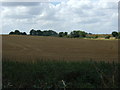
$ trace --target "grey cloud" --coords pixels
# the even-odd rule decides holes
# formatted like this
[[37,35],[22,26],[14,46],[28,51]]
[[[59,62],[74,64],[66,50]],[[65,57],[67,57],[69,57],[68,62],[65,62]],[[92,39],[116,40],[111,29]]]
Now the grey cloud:
[[100,22],[98,19],[92,18],[91,19],[85,20],[84,20],[81,22],[79,23],[84,24],[92,24]]
[[47,8],[49,9],[49,7],[45,7],[50,3],[39,3],[39,5],[35,6],[33,6],[29,7],[28,15],[29,14],[36,15],[40,15],[43,11],[47,11],[44,9]]
[[6,15],[8,16],[4,18],[16,19],[30,19],[36,17],[33,15]]
[[10,7],[21,6],[36,6],[40,4],[39,2],[2,2],[2,6]]
[[[79,4],[75,4],[78,6],[73,5],[76,7],[71,7],[71,5],[76,3],[75,0],[68,0],[72,3],[71,4],[61,3],[58,5],[53,5],[56,3],[32,3],[34,2],[30,3],[3,3],[3,7],[5,7],[4,14],[4,15],[6,19],[3,23],[11,23],[11,26],[13,25],[13,29],[18,27],[19,28],[22,30],[29,30],[29,28],[33,28],[37,29],[41,28],[42,30],[47,29],[53,29],[57,31],[70,31],[75,29],[79,29],[84,30],[89,32],[98,33],[103,32],[107,33],[113,30],[114,29],[116,29],[117,18],[116,14],[114,17],[113,13],[117,14],[116,4],[108,3],[105,6],[101,4],[101,6],[97,6],[91,3],[86,5]],[[8,28],[4,28],[8,30],[10,26],[4,26],[2,27],[8,27]],[[13,19],[11,20],[15,22],[8,21],[9,19]],[[23,7],[24,5],[23,9],[20,9],[22,5]],[[8,16],[7,13],[10,13]],[[96,4],[98,1],[95,2]],[[91,0],[86,0],[89,1]],[[18,11],[20,10],[21,12]],[[94,1],[94,0],[93,1],[94,4]],[[113,14],[113,18],[112,16]],[[18,22],[17,20],[18,18]],[[16,8],[17,7],[19,8]],[[105,8],[102,8],[103,7]],[[98,28],[99,27],[101,28]]]
[[38,15],[42,13],[43,12],[43,8],[41,7],[30,7],[28,13],[28,14],[33,15]]

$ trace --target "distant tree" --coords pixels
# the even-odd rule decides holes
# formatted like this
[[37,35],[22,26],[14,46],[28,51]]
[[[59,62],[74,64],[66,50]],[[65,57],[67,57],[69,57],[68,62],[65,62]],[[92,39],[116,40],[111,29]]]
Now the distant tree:
[[71,37],[75,37],[73,38],[80,37],[86,37],[87,33],[85,31],[81,31],[79,30],[77,31],[73,31],[70,33]]
[[109,35],[104,37],[106,38],[104,39],[110,39],[111,36]]
[[118,35],[114,38],[119,39],[120,39],[120,32],[118,32]]
[[90,35],[92,35],[92,33],[87,33]]
[[59,32],[59,37],[63,37],[64,35],[64,33],[63,32]]
[[68,32],[65,32],[64,35],[67,36],[68,34]]
[[27,35],[27,33],[25,32],[21,32],[21,35]]
[[23,32],[23,35],[27,35],[27,33],[25,32]]
[[33,28],[30,32],[30,35],[36,35],[36,32]]
[[9,34],[10,35],[14,35],[15,34],[12,30]]
[[65,37],[66,36],[67,38],[68,32],[59,32],[58,36],[59,34],[59,37]]
[[58,33],[52,30],[44,30],[43,32],[43,36],[57,36],[58,34]]
[[118,32],[114,31],[112,33],[113,38],[114,37],[118,37]]
[[41,36],[43,35],[43,32],[41,30],[37,30],[36,33],[36,35]]
[[80,36],[79,33],[79,31],[73,31],[70,33],[71,37],[75,38]]
[[58,34],[58,33],[52,30],[48,30],[50,36],[57,36]]
[[30,32],[30,36],[31,35],[44,36],[57,36],[58,34],[58,33],[52,30],[46,30],[42,31],[40,30],[36,30],[32,29]]
[[79,31],[80,38],[81,37],[86,37],[87,33],[84,31]]
[[50,36],[47,30],[44,30],[43,32],[43,36]]
[[18,30],[13,31],[15,32],[12,31],[8,34],[10,35],[27,35],[26,32],[21,32]]
[[19,30],[15,30],[15,32],[13,32],[17,35],[20,35],[20,31]]
[[120,32],[118,32],[118,39],[120,39]]
[[98,35],[97,35],[93,38],[98,38]]

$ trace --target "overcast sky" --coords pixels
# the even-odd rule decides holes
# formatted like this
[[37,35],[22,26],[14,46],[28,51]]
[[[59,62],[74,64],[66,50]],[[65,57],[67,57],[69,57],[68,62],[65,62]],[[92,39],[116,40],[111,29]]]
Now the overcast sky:
[[32,29],[47,30],[49,29],[54,30],[58,32],[63,31],[71,32],[73,30],[83,30],[87,32],[96,33],[110,33],[113,31],[117,31],[118,29],[118,2],[115,1],[109,2],[109,0],[64,0],[66,1],[52,2],[44,2],[46,3],[40,2],[3,2],[1,8],[0,7],[0,11],[2,18],[2,33],[5,34],[6,34],[17,29],[21,31],[24,31],[28,33]]

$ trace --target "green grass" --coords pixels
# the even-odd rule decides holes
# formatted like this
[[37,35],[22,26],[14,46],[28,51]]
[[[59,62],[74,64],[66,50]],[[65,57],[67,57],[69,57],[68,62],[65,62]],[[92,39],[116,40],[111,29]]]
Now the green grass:
[[[118,76],[120,69],[120,64],[116,63],[95,62],[91,61],[77,62],[57,61],[38,61],[33,63],[31,62],[24,62],[6,61],[4,59],[2,64],[3,68],[2,76],[3,82],[3,88],[119,88],[120,86],[120,82],[118,78]],[[62,80],[65,82],[66,86],[63,84]]]

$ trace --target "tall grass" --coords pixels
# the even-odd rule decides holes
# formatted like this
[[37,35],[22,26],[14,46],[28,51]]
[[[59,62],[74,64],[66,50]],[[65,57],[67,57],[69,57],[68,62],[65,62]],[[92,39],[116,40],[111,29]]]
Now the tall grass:
[[33,62],[19,62],[7,60],[3,60],[2,67],[3,65],[2,79],[3,77],[3,88],[48,88],[46,89],[53,88],[119,88],[120,86],[120,81],[118,80],[118,76],[120,68],[120,64],[116,63],[96,62],[90,61],[78,62],[70,61],[72,62],[64,61],[42,61],[44,60]]

